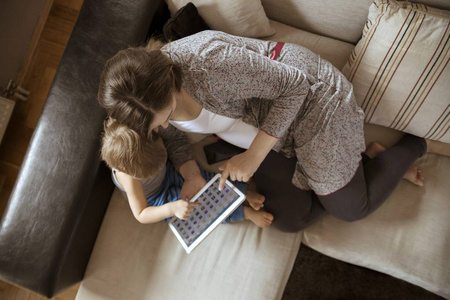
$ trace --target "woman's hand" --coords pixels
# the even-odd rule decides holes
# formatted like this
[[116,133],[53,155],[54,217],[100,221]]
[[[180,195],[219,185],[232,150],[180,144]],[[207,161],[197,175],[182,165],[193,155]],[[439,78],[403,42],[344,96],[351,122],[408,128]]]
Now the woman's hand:
[[187,199],[191,199],[198,191],[206,185],[206,181],[201,175],[200,170],[195,160],[191,160],[186,162],[181,166],[179,170],[184,180],[184,182],[180,194],[180,198],[183,200]]
[[226,179],[230,177],[231,180],[235,180],[243,182],[248,182],[253,175],[259,167],[263,159],[259,159],[254,155],[252,155],[248,150],[240,154],[234,156],[226,162],[226,163],[219,167],[219,170],[222,171],[222,176],[219,185],[219,189],[222,190]]
[[231,180],[236,180],[246,182],[251,178],[267,155],[275,144],[278,139],[269,135],[263,131],[260,130],[250,146],[249,149],[242,153],[234,156],[223,165],[219,167],[219,170],[223,171],[219,184],[219,190],[223,189],[226,180],[229,175]]
[[195,207],[202,206],[200,203],[196,202],[191,202],[181,199],[171,203],[171,207],[172,215],[173,215],[180,219],[186,220],[191,214]]

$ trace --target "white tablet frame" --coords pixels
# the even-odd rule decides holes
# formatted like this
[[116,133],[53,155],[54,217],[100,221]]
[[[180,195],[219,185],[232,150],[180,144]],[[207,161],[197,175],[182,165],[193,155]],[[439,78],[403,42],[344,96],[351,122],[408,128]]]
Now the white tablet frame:
[[[186,244],[180,233],[177,229],[173,224],[178,218],[173,216],[169,223],[169,226],[185,250],[188,254],[205,239],[206,236],[208,235],[232,213],[237,208],[243,203],[246,198],[244,194],[227,179],[225,185],[236,193],[238,194],[238,198],[225,210],[205,229],[203,231],[190,245]],[[190,201],[196,201],[217,179],[221,177],[220,173],[214,176]]]

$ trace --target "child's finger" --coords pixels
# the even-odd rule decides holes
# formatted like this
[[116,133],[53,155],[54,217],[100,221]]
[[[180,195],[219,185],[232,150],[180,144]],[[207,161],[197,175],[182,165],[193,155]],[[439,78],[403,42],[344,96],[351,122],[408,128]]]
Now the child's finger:
[[197,202],[189,202],[188,206],[188,210],[191,211],[193,211],[195,207],[199,207],[203,205]]

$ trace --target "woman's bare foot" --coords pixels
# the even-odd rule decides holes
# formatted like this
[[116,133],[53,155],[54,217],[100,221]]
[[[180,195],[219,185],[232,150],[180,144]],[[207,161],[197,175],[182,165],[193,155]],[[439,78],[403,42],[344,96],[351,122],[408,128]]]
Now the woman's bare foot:
[[445,156],[450,157],[450,143],[445,143],[437,141],[426,139],[427,147],[427,153],[432,153],[441,155]]
[[263,204],[265,200],[265,197],[255,191],[247,189],[246,195],[246,199],[249,203],[252,208],[257,211],[264,206]]
[[267,212],[263,211],[257,211],[252,208],[253,207],[244,206],[244,218],[245,220],[249,220],[258,226],[262,228],[264,228],[272,224],[273,219],[273,215]]
[[421,186],[425,185],[424,184],[424,177],[421,170],[416,166],[411,166],[403,177],[405,179],[416,185]]
[[[408,170],[403,177],[405,179],[416,185],[421,186],[423,186],[424,182],[424,177],[421,170],[417,167],[418,166],[412,165]],[[386,148],[382,145],[377,142],[372,142],[366,149],[366,155],[370,157],[371,158],[373,158],[386,150]]]

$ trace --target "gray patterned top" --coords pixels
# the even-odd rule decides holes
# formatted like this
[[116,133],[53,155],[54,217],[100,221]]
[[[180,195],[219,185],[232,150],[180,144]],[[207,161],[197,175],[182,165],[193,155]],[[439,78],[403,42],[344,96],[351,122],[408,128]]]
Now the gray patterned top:
[[[313,190],[320,195],[325,195],[340,189],[351,180],[361,159],[360,153],[364,151],[365,147],[363,132],[363,111],[356,104],[351,83],[330,63],[304,47],[286,43],[276,61],[269,58],[276,44],[275,42],[239,37],[216,31],[205,31],[173,42],[162,49],[175,62],[181,66],[184,76],[183,86],[197,102],[209,111],[232,118],[242,118],[244,122],[254,126],[279,139],[273,149],[287,156],[297,156],[298,162],[292,183],[302,189]],[[171,158],[177,168],[191,157],[184,133],[169,125],[169,129],[160,131]]]

